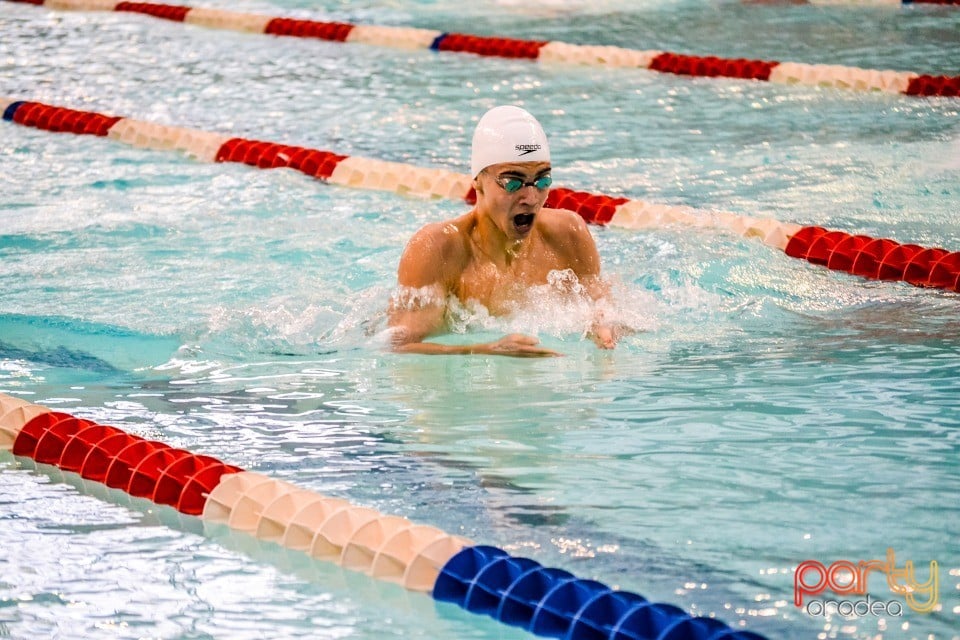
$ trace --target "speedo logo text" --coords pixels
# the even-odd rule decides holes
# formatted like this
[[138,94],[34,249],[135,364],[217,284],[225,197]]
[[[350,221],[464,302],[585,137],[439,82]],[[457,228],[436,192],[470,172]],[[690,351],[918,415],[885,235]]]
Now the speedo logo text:
[[516,144],[515,148],[520,154],[518,155],[523,156],[532,153],[541,149],[541,144]]

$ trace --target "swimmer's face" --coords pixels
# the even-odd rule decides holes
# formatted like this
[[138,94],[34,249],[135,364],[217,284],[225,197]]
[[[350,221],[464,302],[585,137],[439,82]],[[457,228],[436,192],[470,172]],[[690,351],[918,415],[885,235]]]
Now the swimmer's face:
[[536,216],[544,205],[549,191],[551,166],[549,162],[521,162],[496,164],[486,168],[476,178],[476,189],[483,199],[484,208],[507,237],[518,240],[525,238],[532,231]]

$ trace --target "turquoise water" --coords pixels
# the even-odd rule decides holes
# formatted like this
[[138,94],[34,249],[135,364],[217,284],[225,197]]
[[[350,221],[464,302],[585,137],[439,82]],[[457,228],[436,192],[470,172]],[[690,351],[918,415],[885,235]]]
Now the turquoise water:
[[[458,214],[464,205],[327,186],[297,173],[193,162],[177,154],[135,149],[110,140],[47,133],[0,122],[0,390],[452,532],[779,638],[955,638],[960,612],[958,539],[960,327],[956,294],[859,279],[794,260],[757,242],[710,229],[593,230],[624,321],[638,330],[610,354],[581,340],[582,317],[545,295],[543,307],[503,321],[465,312],[455,342],[522,330],[567,355],[551,361],[397,356],[382,351],[384,316],[403,242],[423,223]],[[557,185],[826,227],[960,250],[960,102],[736,81],[680,78],[639,71],[587,69],[216,32],[132,15],[64,13],[0,2],[0,95],[389,160],[465,171],[470,133],[482,110],[501,102],[520,102],[540,117],[551,136]],[[519,631],[403,591],[123,499],[7,456],[0,458],[0,637],[139,638],[389,637],[456,638],[525,637]],[[958,74],[960,11],[949,8],[858,9],[694,3],[570,2],[230,2],[232,10],[699,53]],[[940,562],[940,611],[825,621],[793,607],[793,567],[805,560],[881,560],[890,547],[925,579],[930,560]],[[879,580],[869,584],[875,600],[894,597]]]

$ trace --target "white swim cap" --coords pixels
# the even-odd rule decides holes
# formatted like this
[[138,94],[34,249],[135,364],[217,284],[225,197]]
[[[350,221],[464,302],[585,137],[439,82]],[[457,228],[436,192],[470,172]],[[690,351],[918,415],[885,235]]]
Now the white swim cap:
[[491,109],[481,118],[475,130],[472,141],[471,174],[474,178],[485,168],[494,164],[507,162],[550,161],[550,153],[546,136],[539,122],[524,109],[514,106],[499,106]]

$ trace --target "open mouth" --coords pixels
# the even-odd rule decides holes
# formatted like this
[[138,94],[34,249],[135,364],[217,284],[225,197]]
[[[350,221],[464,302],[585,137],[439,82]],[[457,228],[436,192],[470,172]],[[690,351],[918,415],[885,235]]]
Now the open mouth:
[[513,223],[516,229],[522,231],[527,231],[532,227],[535,216],[533,213],[516,214],[513,219]]

